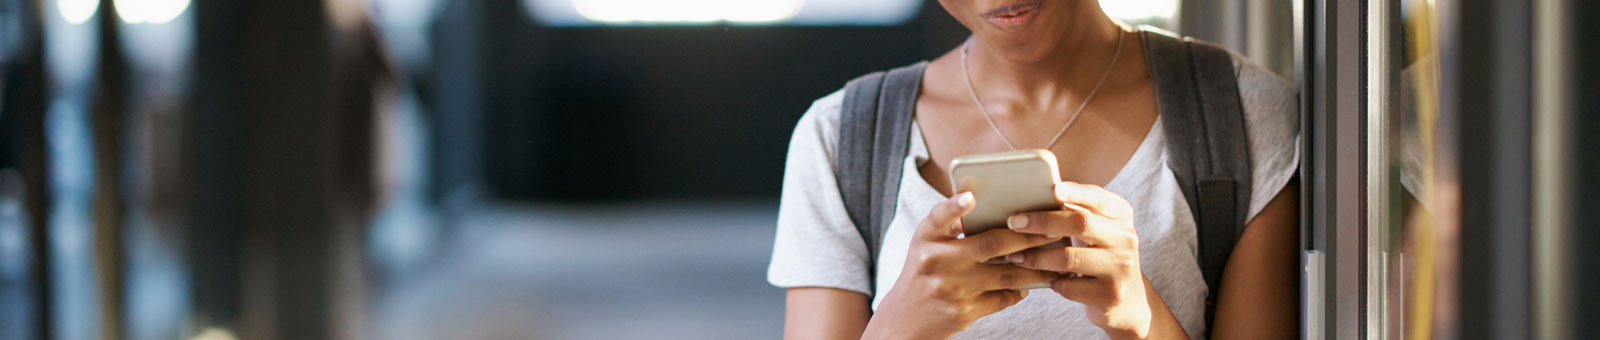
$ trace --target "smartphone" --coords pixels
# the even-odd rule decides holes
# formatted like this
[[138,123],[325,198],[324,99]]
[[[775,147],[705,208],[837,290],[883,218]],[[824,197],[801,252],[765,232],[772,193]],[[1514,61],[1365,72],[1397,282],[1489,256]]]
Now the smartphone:
[[[1027,149],[1014,151],[963,156],[951,163],[951,181],[956,193],[966,191],[973,193],[976,206],[962,219],[964,234],[973,235],[997,228],[1007,228],[1007,219],[1014,214],[1026,212],[1060,210],[1061,206],[1054,195],[1054,187],[1060,180],[1056,158],[1051,151],[1040,149]],[[1069,241],[1063,240],[1040,246],[1034,249],[1049,249],[1066,247]],[[1046,284],[1035,284],[1015,288],[1020,289],[1046,288]],[[1003,257],[989,260],[990,263],[1005,263]]]
[[964,156],[953,160],[951,167],[952,186],[956,192],[968,191],[973,193],[977,205],[962,219],[964,230],[967,234],[975,234],[997,228],[1007,228],[1006,221],[1012,215],[1023,212],[1060,210],[1061,206],[1055,197],[1054,186],[1060,181],[1055,157],[1050,151],[1041,149],[1028,149],[1015,151]]

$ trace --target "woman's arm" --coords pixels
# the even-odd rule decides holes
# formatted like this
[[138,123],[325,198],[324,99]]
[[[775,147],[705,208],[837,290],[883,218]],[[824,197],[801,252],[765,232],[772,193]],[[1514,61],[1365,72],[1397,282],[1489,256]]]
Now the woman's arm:
[[861,293],[834,288],[803,287],[787,289],[784,340],[839,339],[859,339],[865,329],[870,317],[869,298]]
[[1149,339],[1189,339],[1181,324],[1149,281],[1148,277],[1143,277],[1144,285],[1148,299],[1152,315],[1150,330]]
[[1211,338],[1218,339],[1285,339],[1298,337],[1300,316],[1298,232],[1299,214],[1299,194],[1297,180],[1291,180],[1279,194],[1271,200],[1255,218],[1250,221],[1235,246],[1222,277]]

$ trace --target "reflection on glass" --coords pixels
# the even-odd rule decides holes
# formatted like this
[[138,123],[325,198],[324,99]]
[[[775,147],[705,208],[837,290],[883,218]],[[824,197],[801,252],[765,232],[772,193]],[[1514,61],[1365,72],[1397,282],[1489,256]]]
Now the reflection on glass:
[[1454,258],[1440,254],[1452,254],[1458,231],[1457,222],[1442,217],[1452,216],[1454,192],[1450,174],[1441,172],[1444,163],[1452,159],[1450,140],[1440,135],[1439,83],[1441,78],[1437,44],[1439,33],[1433,1],[1423,0],[1390,0],[1386,5],[1398,11],[1398,16],[1386,33],[1389,41],[1376,44],[1390,56],[1380,72],[1388,72],[1371,81],[1384,81],[1383,92],[1373,98],[1391,98],[1381,114],[1386,128],[1385,163],[1388,170],[1386,192],[1373,194],[1386,196],[1388,205],[1370,213],[1384,216],[1370,231],[1383,234],[1385,241],[1377,245],[1386,255],[1379,264],[1383,273],[1382,296],[1388,302],[1383,311],[1381,334],[1386,338],[1429,339],[1447,335],[1439,331],[1453,328],[1454,292],[1453,279],[1457,270]]

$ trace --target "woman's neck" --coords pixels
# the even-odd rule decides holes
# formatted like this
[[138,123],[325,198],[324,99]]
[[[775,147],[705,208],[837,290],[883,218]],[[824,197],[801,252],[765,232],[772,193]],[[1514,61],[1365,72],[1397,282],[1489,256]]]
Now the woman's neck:
[[990,48],[975,38],[967,43],[968,60],[973,84],[988,102],[1008,108],[994,113],[1015,115],[1053,112],[1068,106],[1076,106],[1093,88],[1110,65],[1120,41],[1119,35],[1125,34],[1123,27],[1098,12],[1094,12],[1077,21],[1074,29],[1040,58],[1032,60],[1012,60]]

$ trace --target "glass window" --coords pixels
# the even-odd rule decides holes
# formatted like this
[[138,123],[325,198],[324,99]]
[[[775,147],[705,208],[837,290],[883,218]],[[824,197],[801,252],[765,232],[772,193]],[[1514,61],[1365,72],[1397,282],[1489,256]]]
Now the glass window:
[[1442,209],[1453,193],[1440,171],[1451,158],[1452,145],[1442,145],[1440,122],[1440,68],[1437,54],[1439,30],[1436,7],[1433,0],[1387,0],[1369,3],[1369,99],[1368,106],[1369,170],[1368,270],[1367,274],[1369,338],[1433,338],[1438,331],[1454,329],[1450,303],[1454,298],[1455,263],[1452,249],[1459,229]]

